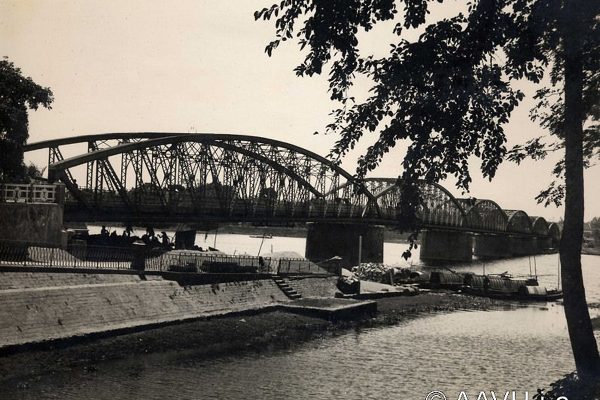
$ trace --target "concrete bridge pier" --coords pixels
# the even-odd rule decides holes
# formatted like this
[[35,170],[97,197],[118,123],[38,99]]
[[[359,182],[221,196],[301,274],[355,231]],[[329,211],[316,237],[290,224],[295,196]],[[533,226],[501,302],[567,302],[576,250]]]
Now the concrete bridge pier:
[[472,260],[473,246],[473,242],[471,233],[463,232],[439,230],[423,230],[421,234],[420,259],[426,263],[461,262],[469,262]]
[[314,262],[317,262],[337,256],[342,258],[342,267],[350,267],[358,264],[359,260],[359,242],[361,242],[360,258],[361,262],[375,262],[379,263],[383,262],[384,227],[377,225],[373,225],[342,223],[309,223],[306,244],[305,257]]
[[553,247],[552,238],[549,236],[539,236],[541,237],[537,237],[537,252],[538,254],[543,253],[547,250],[552,248]]
[[526,244],[529,255],[534,255],[539,253],[538,248],[537,237],[533,236],[531,236],[526,239]]
[[175,234],[175,249],[192,249],[195,244],[196,230],[178,230]]
[[512,235],[509,237],[510,247],[513,256],[519,256],[532,255],[537,253],[537,243],[536,238],[532,236],[518,235]]
[[474,255],[481,259],[489,259],[506,258],[512,255],[508,236],[501,234],[479,234],[474,237]]

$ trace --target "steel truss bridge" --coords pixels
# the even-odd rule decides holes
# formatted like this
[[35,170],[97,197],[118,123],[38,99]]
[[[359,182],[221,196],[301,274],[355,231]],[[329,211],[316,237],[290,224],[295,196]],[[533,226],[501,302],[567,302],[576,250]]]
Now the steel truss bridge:
[[[50,181],[60,180],[65,184],[68,194],[65,203],[65,221],[108,221],[143,224],[161,223],[249,222],[277,223],[320,221],[397,225],[401,192],[397,178],[368,178],[360,180],[322,156],[298,146],[272,139],[244,135],[199,133],[192,134],[144,132],[140,133],[111,133],[70,137],[27,144],[25,151],[47,150],[48,154],[48,177]],[[530,217],[522,210],[505,210],[492,200],[458,199],[437,183],[418,182],[422,200],[418,213],[419,222],[425,227],[484,233],[512,233],[522,235],[549,236],[558,240],[560,233],[558,226],[540,217]],[[76,157],[63,157],[67,149],[75,151]],[[86,176],[83,182],[76,181],[76,177]]]

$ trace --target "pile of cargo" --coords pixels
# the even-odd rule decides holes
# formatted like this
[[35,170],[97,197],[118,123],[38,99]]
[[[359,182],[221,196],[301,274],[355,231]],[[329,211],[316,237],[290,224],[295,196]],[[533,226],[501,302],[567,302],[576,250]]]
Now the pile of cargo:
[[407,268],[400,268],[378,263],[364,263],[352,268],[352,273],[357,279],[394,285],[401,284],[418,283],[428,278],[427,274]]
[[356,266],[354,266],[351,271],[357,279],[361,280],[365,280],[375,282],[389,282],[389,271],[394,268],[378,263],[363,263]]

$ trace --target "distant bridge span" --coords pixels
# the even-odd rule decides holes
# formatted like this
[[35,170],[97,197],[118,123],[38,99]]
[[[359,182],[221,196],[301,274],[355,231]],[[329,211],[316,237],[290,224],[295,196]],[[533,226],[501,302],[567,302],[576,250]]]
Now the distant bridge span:
[[[336,164],[317,154],[298,146],[269,138],[234,134],[140,132],[136,133],[110,133],[63,138],[28,144],[24,151],[48,150],[48,179],[63,181],[69,193],[65,207],[65,219],[73,221],[109,221],[146,224],[165,222],[186,222],[190,223],[238,221],[257,222],[345,222],[390,225],[397,225],[401,192],[397,178],[368,178],[359,180]],[[540,217],[530,217],[521,210],[504,210],[493,200],[457,199],[441,185],[422,181],[418,184],[423,201],[417,213],[422,227],[480,233],[509,233],[534,236],[551,236],[556,242],[560,234],[557,224],[550,224]],[[69,147],[77,146],[74,157],[64,158],[63,153]],[[74,176],[86,176],[83,185],[77,182]]]

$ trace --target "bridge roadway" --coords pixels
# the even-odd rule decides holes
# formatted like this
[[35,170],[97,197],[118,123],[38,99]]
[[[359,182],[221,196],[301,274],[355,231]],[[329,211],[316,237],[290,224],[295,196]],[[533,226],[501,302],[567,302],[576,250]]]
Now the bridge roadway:
[[[331,237],[356,243],[357,236],[363,236],[366,258],[380,258],[383,254],[382,225],[398,226],[401,183],[395,178],[370,178],[359,180],[333,162],[313,152],[295,145],[267,138],[243,135],[199,133],[195,134],[140,132],[76,136],[27,144],[25,152],[48,150],[48,177],[50,181],[62,181],[68,189],[63,213],[66,221],[110,221],[142,225],[166,223],[205,224],[209,222],[251,222],[268,223],[313,222],[309,231],[309,242],[332,242]],[[422,235],[421,257],[434,261],[439,258],[461,260],[470,259],[475,235],[475,255],[485,257],[539,253],[557,245],[560,235],[559,227],[539,217],[530,217],[522,210],[503,210],[494,200],[458,199],[440,185],[423,181],[418,183],[422,201],[417,214],[420,225],[426,230]],[[324,249],[322,244],[315,244],[318,259],[341,249]],[[84,181],[79,183],[75,177],[83,177]],[[76,155],[65,159],[67,152]]]

